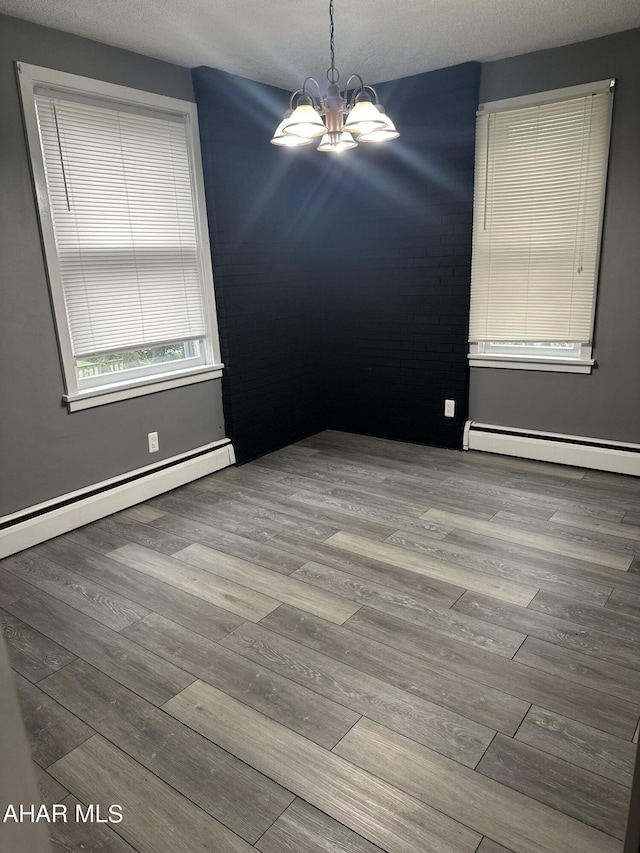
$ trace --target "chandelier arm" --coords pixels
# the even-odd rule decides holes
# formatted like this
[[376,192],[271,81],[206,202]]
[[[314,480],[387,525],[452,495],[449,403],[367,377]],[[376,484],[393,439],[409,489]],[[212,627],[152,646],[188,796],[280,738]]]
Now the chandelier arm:
[[321,108],[322,104],[322,91],[319,82],[313,77],[311,76],[306,78],[303,84],[302,91],[303,96],[309,97],[312,101],[313,100],[312,96],[308,93],[307,88],[307,83],[313,82],[317,88],[318,92],[317,98],[318,100],[318,104]]
[[293,109],[294,104],[294,100],[298,95],[302,95],[303,93],[303,89],[301,88],[292,93],[290,98],[289,105],[289,109]]
[[354,78],[360,81],[360,86],[354,89],[351,101],[348,104],[349,108],[354,104],[356,95],[358,94],[366,88],[362,78],[359,74],[351,74],[348,78],[345,86],[344,95],[344,99],[346,104],[347,102],[347,98],[349,85]]
[[376,90],[373,86],[366,84],[362,86],[363,90],[369,90],[373,95],[375,100],[373,101],[375,105],[376,104],[378,103],[378,95]]

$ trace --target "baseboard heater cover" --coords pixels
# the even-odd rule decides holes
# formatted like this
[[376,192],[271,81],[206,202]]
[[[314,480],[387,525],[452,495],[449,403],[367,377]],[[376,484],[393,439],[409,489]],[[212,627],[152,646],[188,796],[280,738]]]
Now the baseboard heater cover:
[[468,421],[464,427],[463,450],[475,450],[598,470],[640,476],[640,444],[612,441],[572,435],[514,428]]
[[151,498],[221,469],[235,464],[235,452],[229,439],[224,439],[68,494],[4,517],[0,518],[0,559]]

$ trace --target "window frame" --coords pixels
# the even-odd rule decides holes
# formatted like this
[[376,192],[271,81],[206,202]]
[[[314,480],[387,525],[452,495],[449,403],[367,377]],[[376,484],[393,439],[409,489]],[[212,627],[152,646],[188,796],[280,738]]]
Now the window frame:
[[[513,346],[510,352],[500,353],[492,349],[492,341],[469,341],[468,361],[471,367],[483,367],[590,374],[596,362],[593,357],[593,337],[598,290],[608,176],[608,168],[611,134],[613,97],[609,104],[606,150],[603,172],[603,188],[600,211],[596,265],[596,277],[593,294],[590,340],[578,343],[579,353],[571,356],[552,355],[548,353],[536,355],[533,346],[523,346],[521,356]],[[506,111],[538,105],[557,103],[597,91],[608,91],[612,96],[615,90],[616,78],[607,78],[600,81],[488,102],[479,105],[477,115]],[[570,343],[559,341],[555,343]]]
[[[220,377],[224,366],[221,360],[206,207],[196,103],[29,64],[17,61],[15,65],[22,105],[23,117],[37,204],[43,252],[48,280],[64,383],[63,400],[71,412]],[[168,370],[157,370],[158,365],[147,374],[105,384],[104,380],[89,388],[80,386],[73,353],[59,264],[35,102],[35,91],[37,86],[45,86],[54,90],[101,99],[135,108],[149,109],[179,117],[185,125],[193,196],[203,303],[206,325],[206,337],[204,341],[204,364],[180,368],[180,361],[167,363]]]

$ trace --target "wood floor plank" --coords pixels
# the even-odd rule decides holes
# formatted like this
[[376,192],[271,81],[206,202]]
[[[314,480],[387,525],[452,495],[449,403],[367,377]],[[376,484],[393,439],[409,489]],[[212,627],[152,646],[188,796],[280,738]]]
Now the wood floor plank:
[[559,482],[555,483],[556,488],[546,489],[538,480],[530,491],[526,487],[526,482],[520,481],[517,489],[510,486],[506,482],[498,488],[507,492],[513,498],[512,507],[526,506],[532,502],[549,510],[551,516],[554,512],[565,513],[582,518],[614,522],[620,522],[624,516],[624,511],[617,508],[611,508],[597,498],[593,499],[588,496],[583,500],[577,497],[575,493],[568,493],[566,489],[557,488]]
[[241,762],[165,713],[82,661],[77,662],[42,682],[42,689],[134,760],[251,844],[256,841],[293,799],[293,795],[252,768]]
[[160,495],[147,503],[154,508],[209,525],[257,542],[264,543],[274,535],[276,531],[263,523],[258,524],[231,511],[223,512],[220,507],[204,503],[200,495],[187,498],[180,489]]
[[45,805],[49,808],[55,803],[60,803],[69,795],[69,791],[58,781],[45,770],[34,764],[35,774],[38,791],[40,795],[40,803]]
[[[408,518],[418,518],[431,504],[431,500],[417,497],[414,491],[408,494],[403,487],[390,484],[383,494],[373,486],[369,477],[359,477],[359,482],[344,483],[329,468],[327,476],[323,477],[319,468],[323,461],[315,458],[304,465],[297,463],[289,465],[289,474],[281,481],[286,484],[297,484],[300,490],[364,506],[373,512],[377,510],[386,511]],[[275,462],[278,467],[282,467],[283,462]]]
[[513,851],[509,850],[501,845],[500,845],[488,838],[484,837],[478,849],[477,853],[513,853]]
[[235,466],[223,469],[198,481],[206,489],[211,483],[216,484],[220,482],[230,485],[244,486],[251,489],[271,491],[275,485],[277,494],[285,494],[285,489],[280,485],[280,481],[284,475],[280,475],[276,472],[263,466],[262,459],[252,461],[250,465]]
[[66,649],[5,610],[0,612],[0,618],[12,668],[17,672],[32,682],[36,682],[75,660],[76,656]]
[[479,624],[476,620],[449,608],[439,608],[431,606],[426,602],[388,588],[355,577],[315,562],[309,562],[290,576],[368,606],[386,612],[448,636],[506,657],[511,658],[525,639],[525,634],[496,626]]
[[48,827],[52,853],[136,853],[136,851],[107,824],[85,823],[76,819],[76,809],[79,805],[85,813],[87,804],[81,804],[77,798],[70,795],[62,799],[62,803],[67,809],[67,822],[58,821],[52,822]]
[[631,592],[620,589],[614,589],[606,605],[606,608],[638,618],[640,618],[640,593]]
[[621,846],[618,841],[603,833],[483,775],[455,763],[371,721],[362,719],[334,749],[335,753],[382,778],[451,817],[464,820],[465,824],[478,832],[510,846],[514,853],[550,853],[555,850],[564,853],[621,853]]
[[318,589],[291,576],[284,576],[270,571],[254,564],[195,543],[175,554],[175,558],[205,571],[261,593],[267,595],[338,624],[342,623],[357,611],[360,605],[338,595]]
[[[534,518],[547,520],[553,511],[548,508],[543,501],[526,495],[518,496],[514,499],[514,493],[494,483],[484,483],[476,477],[467,480],[464,473],[460,472],[446,477],[438,483],[430,486],[416,485],[416,491],[423,496],[423,500],[430,500],[430,508],[462,512],[475,517],[488,519],[500,511],[513,509],[515,504],[520,512]],[[392,475],[385,481],[389,483],[402,482],[408,490],[409,477],[398,480]]]
[[217,639],[242,623],[243,618],[154,578],[142,572],[132,571],[129,567],[71,543],[55,540],[37,547],[54,560],[72,565],[76,572],[95,581],[110,589],[121,592],[134,601],[145,604],[148,608],[183,626],[212,639]]
[[610,535],[640,542],[640,524],[637,526],[628,522],[624,524],[592,517],[587,517],[567,512],[557,511],[551,517],[550,521],[575,527],[580,527],[590,531],[602,532]]
[[425,557],[420,554],[387,544],[374,542],[363,538],[344,533],[337,533],[326,540],[328,544],[335,544],[361,556],[369,557],[453,584],[487,594],[499,599],[526,606],[538,590],[537,588],[469,569],[463,568],[454,564]]
[[419,517],[404,515],[385,506],[371,506],[359,496],[333,495],[301,488],[291,499],[315,508],[324,513],[338,511],[358,519],[372,520],[378,524],[386,526],[389,533],[396,529],[401,528],[427,535],[434,535],[437,539],[448,532],[447,526],[441,524],[433,519],[423,519]]
[[[370,475],[371,465],[361,467],[362,472],[357,481],[352,481],[353,489],[377,496],[383,494],[398,500],[397,509],[410,517],[417,517],[414,510],[421,507],[425,510],[433,506],[450,507],[481,517],[489,517],[496,512],[507,507],[504,500],[479,495],[472,489],[448,485],[448,478],[443,479],[442,474],[447,472],[439,471],[436,477],[431,476],[434,472],[431,465],[426,469],[421,469],[418,477],[409,475],[406,471],[401,475],[380,468],[376,473],[383,476],[383,486],[374,486]],[[303,473],[304,477],[330,484],[334,482],[349,485],[348,478],[342,478],[336,471],[336,459],[327,465],[323,453],[312,460]],[[347,463],[337,461],[338,473]],[[412,512],[407,512],[402,508],[409,502]],[[318,472],[318,466],[324,463],[326,467],[323,472]],[[284,482],[292,482],[289,476]]]
[[638,673],[612,663],[532,637],[528,637],[516,655],[514,660],[525,665],[557,676],[563,679],[567,685],[580,684],[634,704],[637,709],[640,705],[640,693],[638,679]]
[[[527,639],[512,661],[440,637],[437,643],[420,628],[387,615],[364,607],[346,623],[349,629],[382,643],[394,647],[405,654],[425,660],[432,666],[445,670],[448,674],[462,676],[485,684],[534,704],[556,712],[623,738],[631,738],[640,706],[593,689],[527,664],[522,653],[529,643],[538,641]],[[577,654],[566,650],[560,650],[569,655]],[[597,663],[597,659],[581,656]]]
[[501,484],[513,490],[554,495],[583,507],[590,506],[595,510],[594,514],[600,517],[611,519],[611,513],[625,514],[630,508],[630,506],[635,500],[620,493],[599,493],[597,489],[592,489],[585,487],[584,480],[562,484],[553,484],[537,482],[530,479],[524,479],[517,475],[506,480]]
[[128,508],[122,512],[123,517],[127,517],[142,523],[148,523],[157,519],[162,516],[163,513],[150,507],[145,504],[139,504]]
[[555,809],[616,838],[623,840],[630,794],[629,789],[519,741],[498,734],[477,766],[477,771]]
[[502,510],[517,511],[525,516],[547,520],[556,512],[574,507],[560,498],[539,493],[529,493],[521,491],[515,491],[493,483],[483,483],[477,479],[470,480],[462,473],[447,478],[441,482],[444,487],[459,490],[472,490],[477,496],[490,500],[493,507],[496,501],[499,505],[496,511]]
[[[456,674],[450,675],[444,668],[431,666],[414,657],[410,657],[389,647],[284,605],[259,624],[272,632],[316,651],[323,655],[406,692],[441,706],[491,729],[497,729],[511,735],[515,732],[528,709],[528,702]],[[242,641],[245,647],[243,654],[263,654],[259,642],[253,644],[248,639],[251,632],[238,629],[222,641],[226,645]],[[296,667],[290,677],[314,677],[315,668],[302,666],[298,676]],[[281,652],[267,657],[267,665],[283,656]],[[376,704],[375,694],[365,693],[366,702]],[[365,716],[370,716],[376,712],[364,709]],[[270,644],[279,645],[271,637]],[[436,636],[435,645],[440,644]]]
[[41,690],[26,679],[16,673],[16,687],[23,720],[33,760],[44,769],[96,733],[92,729]]
[[[286,495],[270,492],[254,492],[246,490],[234,498],[246,503],[255,505],[259,508],[271,507],[308,524],[319,524],[324,525],[328,523],[337,528],[369,537],[381,541],[391,532],[392,525],[386,524],[363,517],[358,517],[343,511],[325,506],[319,508],[295,498],[306,483],[306,479],[297,476],[289,478]],[[233,500],[235,495],[229,494],[228,499]],[[433,530],[440,529],[434,523]]]
[[432,702],[427,701],[403,691],[359,670],[258,626],[248,625],[240,628],[221,641],[224,646],[261,663],[283,676],[351,709],[358,715],[350,722],[353,726],[360,714],[375,719],[438,751],[468,766],[475,766],[491,740],[495,730],[475,723]]
[[36,592],[36,588],[27,582],[22,580],[7,570],[3,567],[4,561],[0,561],[0,608],[4,606]]
[[410,550],[414,550],[426,556],[451,562],[461,566],[516,581],[554,593],[571,597],[575,600],[599,606],[605,605],[613,588],[610,584],[584,580],[578,571],[571,574],[553,569],[550,564],[536,565],[514,557],[462,545],[448,540],[436,541],[429,537],[418,536],[399,529],[384,541],[389,544]]
[[515,735],[516,739],[622,785],[631,786],[636,748],[632,743],[612,736],[593,728],[540,708],[532,707]]
[[157,527],[146,523],[142,523],[128,517],[122,513],[118,513],[109,517],[101,519],[95,523],[97,528],[108,532],[127,540],[167,555],[170,555],[190,544],[189,540],[166,532]]
[[[612,636],[584,625],[538,611],[513,605],[471,592],[467,592],[453,605],[453,609],[493,624],[512,629],[518,628],[531,636],[575,651],[579,651],[633,669],[640,670],[640,657],[637,651],[638,647],[635,641]],[[635,677],[630,672],[630,676],[635,682],[640,683],[640,675]]]
[[58,538],[90,549],[102,554],[121,546],[128,544],[128,540],[122,537],[97,527],[95,524],[88,524],[83,527],[72,530]]
[[278,674],[266,667],[253,662],[224,646],[188,631],[153,613],[122,633],[131,639],[197,677],[330,750],[358,719],[360,715]]
[[[207,493],[221,497],[245,500],[267,494],[280,497],[289,497],[295,490],[290,487],[282,485],[280,481],[281,477],[277,476],[277,472],[268,472],[276,475],[269,478],[263,472],[270,470],[263,466],[260,458],[261,478],[247,477],[244,482],[234,481],[225,478],[218,472],[188,484],[183,494],[193,495],[199,493]],[[253,465],[248,471],[253,472]]]
[[242,760],[247,762],[308,802],[389,853],[414,853],[417,849],[427,853],[474,853],[481,837],[451,819],[346,761],[202,682],[197,682],[164,706],[167,711]]
[[476,533],[467,530],[455,529],[443,542],[473,550],[477,552],[508,561],[512,560],[547,569],[555,573],[591,583],[602,584],[612,587],[617,586],[640,593],[640,578],[630,572],[626,572],[525,546],[494,537]]
[[392,449],[388,452],[381,448],[344,447],[333,445],[329,456],[335,459],[341,458],[347,461],[355,461],[375,471],[386,471],[388,477],[392,477],[395,482],[404,482],[408,480],[414,483],[431,484],[435,481],[440,482],[452,475],[462,472],[469,478],[477,477],[480,481],[501,484],[508,475],[502,471],[497,472],[488,465],[471,465],[449,456],[445,458],[431,452],[424,454],[422,458],[411,451]]
[[566,522],[560,522],[552,520],[541,520],[506,511],[500,511],[494,516],[494,520],[502,525],[556,538],[595,550],[604,549],[608,551],[635,556],[640,549],[638,541],[628,537],[623,538],[621,534],[611,534],[597,527],[593,523],[588,528],[584,523],[576,526]]
[[[425,596],[407,593],[348,572],[339,570],[315,561],[308,561],[293,573],[291,577],[356,602],[398,615],[411,621],[427,618],[433,610],[446,611],[457,598],[452,596],[445,598],[444,605],[440,594]],[[506,645],[516,638],[503,635]]]
[[590,628],[640,645],[640,618],[616,612],[610,608],[586,605],[564,596],[558,596],[541,591],[533,599],[528,608],[552,616],[570,621],[578,624],[582,627]]
[[304,801],[297,798],[276,821],[255,846],[262,853],[317,853],[382,853],[379,848]]
[[563,480],[569,481],[580,480],[584,477],[585,472],[583,468],[515,457],[476,451],[471,451],[463,455],[469,466],[478,465],[483,467],[489,466],[491,470],[499,470],[511,472],[518,472],[523,475],[527,475],[539,482],[557,483]]
[[298,533],[305,536],[311,540],[323,540],[340,528],[338,526],[320,518],[311,520],[302,518],[280,510],[271,506],[250,502],[244,499],[234,499],[209,493],[199,493],[197,500],[208,508],[213,514],[215,520],[231,517],[241,522],[248,523],[272,535],[285,530]]
[[140,853],[208,853],[218,849],[230,853],[249,853],[252,847],[154,775],[142,767],[97,734],[52,766],[50,772],[80,800],[100,805],[105,812],[112,803],[122,804],[123,820],[117,825],[119,833]]
[[143,649],[133,642],[45,593],[41,592],[10,605],[11,613],[66,649],[74,656],[78,656],[155,704],[162,703],[193,681],[193,677],[155,655]]
[[456,601],[465,590],[465,588],[431,578],[381,561],[355,554],[343,548],[325,542],[311,544],[300,537],[290,534],[280,534],[269,541],[275,547],[304,558],[304,562],[319,562],[323,565],[369,580],[408,594],[417,594],[428,599],[439,606],[448,607]]
[[256,621],[278,606],[281,602],[275,598],[223,578],[172,557],[165,556],[136,545],[130,544],[109,553],[109,558],[135,569],[196,597],[250,620]]
[[485,534],[497,538],[505,539],[510,542],[535,548],[540,550],[583,560],[607,567],[627,571],[631,562],[630,556],[565,540],[558,537],[529,531],[523,528],[526,521],[525,517],[520,517],[522,526],[511,527],[505,523],[475,519],[456,513],[445,512],[440,510],[428,510],[424,518],[435,520],[454,527]]
[[261,544],[217,528],[168,513],[164,513],[158,518],[149,523],[168,532],[177,534],[193,542],[197,542],[223,552],[255,563],[269,569],[288,575],[303,564],[305,560],[273,547],[269,544]]
[[104,625],[117,631],[131,624],[149,613],[148,609],[109,590],[68,569],[30,550],[8,557],[4,562],[5,567],[19,578],[30,583],[35,588],[41,590],[73,607]]

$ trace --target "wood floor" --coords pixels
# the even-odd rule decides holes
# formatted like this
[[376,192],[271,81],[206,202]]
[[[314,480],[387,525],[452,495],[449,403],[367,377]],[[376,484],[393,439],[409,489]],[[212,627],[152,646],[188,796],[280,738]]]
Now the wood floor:
[[57,823],[50,828],[55,850],[89,853],[380,853],[621,853],[640,716],[640,480],[629,477],[476,453],[461,453],[327,431],[248,465],[223,471],[0,562],[0,610],[44,803],[123,805],[122,824]]

